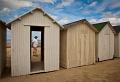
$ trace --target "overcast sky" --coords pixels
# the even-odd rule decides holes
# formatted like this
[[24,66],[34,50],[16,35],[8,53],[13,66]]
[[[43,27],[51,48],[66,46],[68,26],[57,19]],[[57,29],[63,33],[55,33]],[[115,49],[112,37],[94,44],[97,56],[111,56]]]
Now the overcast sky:
[[65,24],[70,22],[82,19],[87,19],[89,22],[94,23],[102,22],[106,21],[110,21],[112,25],[120,25],[120,0],[0,0],[0,19],[6,22],[8,22],[12,20],[20,15],[21,15],[27,11],[28,11],[35,7],[39,7],[43,9],[51,16],[61,24]]

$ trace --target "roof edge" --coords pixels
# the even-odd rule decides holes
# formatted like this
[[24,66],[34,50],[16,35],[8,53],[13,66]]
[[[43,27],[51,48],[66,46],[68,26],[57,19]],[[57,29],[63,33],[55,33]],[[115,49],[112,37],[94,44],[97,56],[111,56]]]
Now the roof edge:
[[1,20],[0,19],[0,23],[4,26],[6,27],[7,26],[5,22]]
[[61,25],[55,20],[46,12],[42,9],[38,7],[37,7],[35,8],[34,8],[27,12],[19,16],[6,24],[7,25],[9,26],[11,23],[17,20],[23,16],[24,16],[30,13],[35,10],[37,10],[37,9],[42,11],[44,13],[51,19],[55,22],[53,23],[56,23],[59,27],[63,28],[63,26]]
[[[99,33],[107,24],[108,24],[113,33],[116,34],[115,28],[114,30],[113,27],[110,22],[111,21],[107,21],[105,22],[95,23],[98,24],[106,23],[101,30],[98,30]],[[93,25],[95,25],[94,23]]]
[[109,21],[108,20],[108,25],[110,25],[110,27],[114,34],[118,34],[117,33]]
[[98,32],[96,28],[90,23],[85,19],[80,20],[76,21],[63,25],[65,28],[63,29],[68,29],[69,27],[70,26],[74,24],[80,23],[81,22],[85,23],[91,27],[91,29],[95,31],[96,32]]

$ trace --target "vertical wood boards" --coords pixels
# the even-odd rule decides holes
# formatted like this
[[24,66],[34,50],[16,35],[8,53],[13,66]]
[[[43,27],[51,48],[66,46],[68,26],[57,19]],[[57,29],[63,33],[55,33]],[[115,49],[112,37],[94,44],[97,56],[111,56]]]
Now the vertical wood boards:
[[2,27],[0,25],[0,78],[2,75]]
[[112,30],[110,28],[109,30],[110,36],[108,37],[110,37],[109,41],[110,43],[109,48],[110,52],[109,53],[110,59],[113,59],[114,53],[114,34]]
[[16,76],[30,74],[30,27],[28,26],[24,26],[19,23],[15,24],[13,22],[11,29],[12,33],[11,50],[12,50],[11,53],[12,51],[11,55],[12,53],[11,58],[11,70],[12,76]]
[[44,54],[45,60],[44,58],[45,66],[45,72],[57,70],[59,70],[59,39],[60,41],[59,36],[59,31],[57,27],[53,28],[49,27],[46,27],[45,30],[45,38],[44,42],[45,40],[44,44],[45,50],[44,48],[45,52],[44,50],[45,53]]
[[107,25],[99,32],[98,37],[98,55],[99,61],[107,60],[108,59],[112,59],[114,54],[114,34],[111,29],[110,29],[108,25]]
[[117,44],[118,48],[118,57],[120,57],[120,33],[119,31],[118,38],[118,46]]
[[119,33],[115,35],[115,43],[114,41],[115,47],[115,53],[114,57],[120,57],[120,31]]
[[[73,25],[66,29],[68,31],[64,31],[64,29],[61,33],[61,47],[62,45],[61,49],[62,49],[63,47],[67,49],[61,50],[61,55],[62,56],[64,56],[60,58],[62,59],[60,60],[65,60],[60,62],[64,63],[64,65],[62,64],[60,65],[66,68],[68,68],[80,66],[87,65],[95,63],[95,32],[90,28],[89,27],[89,26],[84,23],[78,23],[80,24]],[[67,35],[67,39],[68,40],[64,39]]]
[[115,43],[114,41],[115,47],[114,45],[115,49],[113,50],[115,50],[115,54],[114,57],[119,57],[119,35],[115,35]]
[[60,44],[63,44],[61,45],[60,46],[60,66],[63,67],[67,67],[68,66],[67,59],[67,54],[66,56],[67,52],[67,30],[63,30],[61,31],[60,32]]

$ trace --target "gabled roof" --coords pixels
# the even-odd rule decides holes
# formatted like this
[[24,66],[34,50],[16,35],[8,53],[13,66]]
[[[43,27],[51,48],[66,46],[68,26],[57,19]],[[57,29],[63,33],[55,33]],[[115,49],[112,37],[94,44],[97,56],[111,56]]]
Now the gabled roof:
[[113,26],[113,29],[117,32],[115,33],[119,33],[120,31],[120,25],[118,26]]
[[99,32],[104,28],[106,24],[108,24],[110,28],[113,32],[115,35],[116,33],[116,32],[113,28],[109,21],[108,21],[106,22],[105,22],[94,24],[93,25]]
[[40,10],[47,16],[55,23],[60,27],[63,28],[63,26],[61,25],[55,20],[50,16],[48,15],[49,14],[42,9],[40,8],[35,8],[25,13],[14,19],[8,23],[6,24],[9,25],[13,22],[28,14],[33,12],[35,10]]
[[65,30],[66,29],[67,29],[71,26],[79,23],[83,23],[87,24],[90,28],[96,32],[98,32],[96,28],[94,28],[94,26],[89,23],[86,19],[84,19],[76,21],[63,25]]
[[101,31],[108,22],[104,22],[100,23],[94,24],[92,25],[99,31]]

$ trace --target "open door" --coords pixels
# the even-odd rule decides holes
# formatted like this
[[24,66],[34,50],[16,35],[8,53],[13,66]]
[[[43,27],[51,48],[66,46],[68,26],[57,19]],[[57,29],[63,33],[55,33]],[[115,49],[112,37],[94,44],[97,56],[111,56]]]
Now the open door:
[[35,26],[31,26],[31,50],[30,48],[31,53],[30,57],[31,59],[30,58],[31,68],[31,72],[33,73],[44,72],[44,27]]

